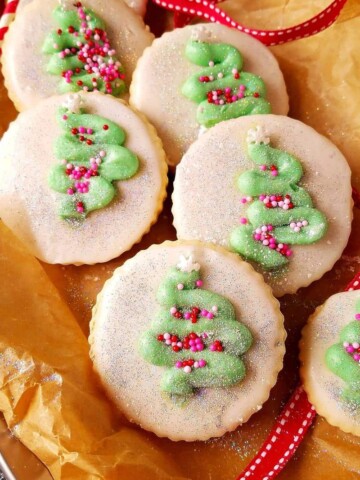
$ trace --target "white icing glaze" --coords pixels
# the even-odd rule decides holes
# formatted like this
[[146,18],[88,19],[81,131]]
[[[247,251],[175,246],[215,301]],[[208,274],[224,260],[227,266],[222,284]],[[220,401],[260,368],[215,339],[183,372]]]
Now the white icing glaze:
[[104,262],[121,254],[137,242],[155,220],[165,195],[166,167],[161,146],[153,128],[124,103],[109,96],[97,93],[84,94],[87,112],[101,115],[117,123],[124,129],[126,136],[125,146],[131,150],[138,156],[140,163],[139,171],[129,180],[118,182],[118,192],[114,200],[106,207],[90,213],[83,224],[77,228],[72,227],[58,216],[59,201],[62,195],[50,189],[47,180],[51,166],[60,162],[54,155],[54,141],[62,132],[56,120],[57,109],[66,99],[67,95],[49,98],[39,103],[36,107],[21,114],[12,124],[0,143],[0,159],[2,166],[2,174],[0,178],[0,217],[28,247],[32,254],[49,263],[90,263]]
[[[41,52],[43,42],[47,34],[58,27],[52,17],[52,11],[57,5],[57,0],[33,0],[18,13],[5,38],[2,58],[4,75],[9,94],[19,110],[25,109],[35,105],[40,100],[57,93],[58,76],[49,74],[45,70],[49,57]],[[153,39],[153,35],[145,29],[142,19],[120,0],[108,0],[106,4],[95,0],[85,0],[84,5],[90,8],[104,20],[111,44],[116,51],[116,55],[124,67],[126,76],[125,81],[128,87],[138,59],[146,47],[150,45]]]
[[[135,107],[144,112],[156,128],[164,143],[164,147],[169,159],[169,164],[173,166],[178,164],[182,156],[191,144],[198,137],[199,126],[196,120],[196,112],[198,105],[182,95],[181,90],[183,84],[189,76],[199,71],[199,67],[191,63],[185,56],[185,46],[195,28],[190,26],[164,34],[160,39],[156,39],[150,48],[145,51],[136,68],[130,92],[130,101]],[[222,42],[231,44],[238,48],[244,59],[244,71],[260,75],[264,81],[267,89],[267,98],[271,104],[273,113],[286,115],[288,111],[288,100],[284,80],[276,60],[269,50],[256,40],[247,35],[217,24],[206,24],[205,28],[212,33],[212,42]],[[198,24],[197,29],[202,26]]]
[[327,233],[320,241],[307,246],[292,245],[293,254],[285,272],[281,274],[266,272],[255,266],[264,276],[267,282],[272,286],[275,296],[291,293],[319,278],[334,265],[345,247],[350,233],[352,216],[352,205],[350,177],[351,173],[345,158],[331,142],[311,128],[300,122],[287,117],[271,115],[260,115],[249,117],[244,117],[219,124],[200,137],[190,148],[177,168],[174,185],[173,204],[174,223],[179,239],[195,239],[212,242],[229,248],[228,240],[231,231],[238,226],[240,217],[245,216],[248,205],[241,203],[242,194],[235,184],[240,173],[256,167],[247,154],[246,136],[249,129],[261,126],[265,128],[275,146],[291,153],[300,160],[305,172],[300,183],[310,194],[316,208],[326,215],[329,225]]
[[[219,436],[247,420],[266,400],[282,366],[285,332],[278,304],[261,278],[250,266],[225,250],[194,242],[166,242],[138,254],[114,272],[114,276],[106,283],[94,309],[90,340],[92,358],[106,390],[115,403],[130,419],[160,436],[167,436],[175,440],[204,440],[213,436]],[[248,373],[242,382],[228,389],[202,389],[200,394],[193,396],[185,407],[176,406],[162,394],[159,385],[164,369],[153,365],[142,359],[138,352],[139,337],[149,326],[159,308],[156,298],[157,289],[167,270],[175,265],[180,255],[193,256],[201,264],[201,277],[204,282],[204,289],[213,291],[228,298],[234,306],[237,318],[251,330],[254,338],[253,347],[243,356]]]
[[[126,4],[130,7],[137,13],[142,16],[144,16],[146,11],[147,1],[148,0],[124,0]],[[24,6],[33,1],[34,0],[19,0],[19,3],[17,8],[17,12],[21,11],[24,7]],[[61,1],[70,1],[73,5],[74,1],[68,0],[67,0],[58,0]],[[116,0],[117,2],[122,3],[122,0]]]
[[346,384],[343,380],[328,369],[325,362],[325,352],[332,345],[339,342],[340,332],[347,324],[354,320],[356,302],[360,299],[360,291],[353,291],[332,295],[315,313],[310,319],[303,331],[303,337],[300,344],[301,350],[300,354],[302,362],[301,375],[304,383],[304,387],[316,409],[319,414],[325,417],[328,422],[346,431],[360,436],[360,408],[351,410],[341,398],[341,393]]

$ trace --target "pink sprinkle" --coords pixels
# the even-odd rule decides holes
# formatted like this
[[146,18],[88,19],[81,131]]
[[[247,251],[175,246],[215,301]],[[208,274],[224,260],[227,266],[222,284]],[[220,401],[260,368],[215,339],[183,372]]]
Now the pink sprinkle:
[[210,312],[208,312],[207,317],[209,319],[213,319],[214,318],[214,314]]
[[184,289],[184,285],[180,283],[180,284],[177,285],[177,289],[179,290],[183,290]]
[[176,313],[177,312],[177,308],[175,306],[170,308],[170,312],[172,315]]
[[258,241],[261,240],[261,234],[254,234],[254,239]]
[[79,133],[84,134],[86,131],[84,127],[79,127],[78,131],[79,129]]
[[268,231],[272,231],[273,230],[273,226],[272,225],[268,225],[268,227],[267,225]]
[[245,217],[241,217],[240,219],[240,223],[243,224],[247,224],[247,219]]
[[278,175],[278,171],[276,170],[272,170],[271,173],[272,176],[277,176]]
[[192,317],[191,316],[190,312],[186,312],[184,315],[184,317],[187,321],[188,320]]
[[196,352],[197,350],[197,349],[196,345],[193,345],[193,347],[192,345],[190,349],[192,352]]
[[67,191],[67,192],[69,195],[73,195],[74,194],[74,190],[71,188],[70,187]]
[[355,316],[356,321],[357,320],[360,320],[360,313],[357,313]]
[[178,368],[182,368],[182,362],[181,361],[177,361],[175,365],[177,369]]
[[210,348],[211,351],[216,351],[216,346],[213,344],[211,344],[209,348]]
[[245,90],[246,86],[245,88],[245,85],[241,84],[239,87],[239,90]]
[[209,312],[205,309],[204,309],[202,310],[201,311],[201,316],[206,317],[208,313]]
[[247,200],[246,197],[244,197],[241,199],[241,203],[245,204],[246,202],[247,204]]
[[267,169],[266,165],[260,165],[259,167],[261,171],[265,171]]
[[68,118],[68,116],[64,114],[62,118],[64,119],[62,120],[67,120]]
[[201,280],[197,280],[196,282],[196,286],[200,288],[203,286],[203,281]]
[[354,352],[354,348],[352,346],[348,346],[346,349],[347,352],[349,353],[353,353]]
[[102,158],[106,156],[106,152],[102,150],[102,151],[99,152],[100,157],[102,157]]
[[204,347],[204,345],[202,344],[197,344],[196,346],[196,350],[199,351],[203,351]]
[[240,99],[244,98],[244,94],[241,92],[240,91],[237,95],[238,98]]
[[93,134],[93,130],[90,128],[87,129],[87,134]]
[[198,363],[199,363],[199,367],[202,368],[206,366],[206,361],[202,359],[200,359]]
[[262,194],[262,195],[259,196],[259,200],[262,201],[266,198],[266,196]]

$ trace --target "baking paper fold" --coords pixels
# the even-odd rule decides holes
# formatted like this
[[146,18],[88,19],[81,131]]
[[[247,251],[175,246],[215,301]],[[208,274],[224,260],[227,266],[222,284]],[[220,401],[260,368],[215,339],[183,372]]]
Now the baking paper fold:
[[1,277],[0,300],[0,408],[11,431],[46,464],[55,479],[149,479],[172,479],[185,480],[174,463],[160,448],[155,447],[144,433],[129,426],[113,408],[97,384],[89,357],[87,340],[72,314],[36,259],[30,256],[7,228],[0,224],[0,265]]
[[[349,245],[340,261],[319,281],[295,295],[281,299],[288,335],[285,368],[263,409],[244,426],[221,438],[206,442],[176,443],[157,438],[126,422],[106,398],[93,373],[88,354],[87,334],[92,305],[104,282],[126,256],[132,256],[136,251],[174,236],[169,201],[162,216],[142,242],[127,255],[103,265],[77,267],[43,266],[27,253],[25,249],[4,226],[0,224],[0,408],[11,432],[46,464],[54,478],[64,480],[96,479],[147,480],[158,479],[226,480],[235,478],[257,450],[271,427],[274,419],[297,382],[297,344],[301,328],[315,308],[331,295],[342,290],[360,268],[360,211],[356,211]],[[290,115],[310,125],[333,141],[345,155],[353,171],[353,184],[360,190],[360,1],[350,0],[335,25],[316,36],[272,48],[284,73],[291,104]],[[278,478],[282,480],[348,480],[360,477],[360,439],[330,426],[319,417],[294,458]],[[227,0],[220,5],[237,20],[248,26],[271,29],[294,25],[316,14],[328,4],[329,0],[308,1],[304,0]],[[0,87],[0,134],[17,114]],[[14,450],[10,466],[27,462],[25,455]],[[28,470],[27,480],[39,480],[38,475]],[[154,11],[149,23],[158,24],[158,13]],[[337,199],[333,199],[335,216]]]

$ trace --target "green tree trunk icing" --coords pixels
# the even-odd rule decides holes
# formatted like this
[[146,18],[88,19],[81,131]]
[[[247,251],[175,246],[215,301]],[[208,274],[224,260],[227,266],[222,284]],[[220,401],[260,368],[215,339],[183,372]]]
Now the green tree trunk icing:
[[[157,299],[161,308],[147,331],[141,336],[139,348],[141,354],[146,361],[158,366],[166,367],[161,384],[161,389],[168,394],[183,397],[193,394],[195,389],[205,387],[225,388],[240,382],[245,376],[245,366],[241,357],[251,347],[252,337],[249,329],[236,320],[235,311],[230,301],[218,294],[202,289],[198,264],[192,264],[192,259],[187,260],[182,257],[184,268],[180,265],[169,270],[157,293]],[[167,336],[171,337],[166,345]]]
[[243,173],[238,177],[237,184],[239,189],[251,203],[246,212],[247,218],[242,218],[240,226],[233,230],[230,236],[230,244],[232,248],[246,259],[257,262],[266,269],[272,269],[281,267],[287,264],[292,253],[288,245],[305,245],[315,243],[323,237],[327,229],[327,221],[324,215],[313,207],[312,201],[307,191],[298,185],[303,175],[303,170],[301,164],[295,157],[288,153],[272,147],[268,144],[269,140],[265,142],[260,139],[248,142],[248,154],[252,161],[256,164],[257,168]]
[[199,105],[197,112],[197,120],[200,125],[210,127],[222,121],[246,115],[271,113],[270,103],[265,100],[266,91],[265,85],[261,78],[251,73],[241,72],[243,61],[241,54],[236,48],[230,45],[219,43],[210,43],[193,40],[189,40],[186,47],[185,55],[191,62],[204,68],[199,72],[191,76],[182,86],[182,94]]
[[105,30],[105,26],[103,22],[92,10],[82,7],[81,3],[77,1],[75,10],[69,10],[59,5],[53,12],[53,16],[59,28],[55,31],[49,33],[44,42],[42,49],[43,53],[50,56],[47,66],[47,73],[59,76],[59,92],[74,92],[80,90],[92,91],[97,90],[117,96],[124,92],[125,88],[123,68],[115,55],[115,51],[111,46]]
[[347,384],[342,393],[344,400],[355,404],[360,405],[360,300],[356,302],[355,311],[355,320],[346,325],[340,332],[340,342],[329,347],[326,352],[325,359],[327,367],[335,374],[341,378]]
[[137,157],[128,149],[122,146],[125,140],[125,133],[117,124],[103,117],[92,114],[86,114],[83,109],[79,109],[79,113],[75,113],[66,107],[60,107],[58,113],[58,121],[64,133],[56,141],[54,147],[55,156],[63,163],[53,166],[49,175],[49,186],[54,190],[63,194],[59,210],[60,216],[65,219],[78,218],[83,218],[90,212],[104,207],[110,203],[117,193],[112,181],[129,179],[137,172],[139,165]]

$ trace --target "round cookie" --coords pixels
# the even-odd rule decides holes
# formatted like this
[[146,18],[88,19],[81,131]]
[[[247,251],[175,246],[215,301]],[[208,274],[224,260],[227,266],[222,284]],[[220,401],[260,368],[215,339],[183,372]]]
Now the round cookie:
[[[130,7],[138,14],[142,16],[144,16],[146,11],[147,1],[148,0],[125,0],[125,3]],[[26,5],[34,0],[20,0],[17,9],[17,13],[23,9],[25,5]],[[121,0],[117,0],[119,1],[119,3],[123,1]]]
[[350,170],[344,157],[332,143],[308,126],[287,117],[270,115],[260,115],[236,119],[221,123],[199,138],[186,153],[177,169],[174,185],[173,202],[174,223],[179,239],[195,239],[216,243],[236,252],[251,263],[261,273],[272,288],[275,296],[294,293],[301,287],[306,286],[330,270],[345,248],[350,233],[352,213]]
[[0,178],[0,217],[28,247],[32,254],[48,263],[75,264],[105,262],[121,254],[137,242],[156,220],[166,194],[167,167],[162,147],[153,127],[140,115],[123,102],[111,96],[95,92],[66,95],[46,98],[35,107],[20,114],[0,141],[0,160],[2,167],[2,174]]
[[62,93],[86,89],[90,91],[97,89],[118,97],[127,98],[127,92],[136,63],[145,48],[151,44],[153,36],[145,26],[141,18],[119,0],[109,0],[105,3],[92,0],[77,3],[70,0],[56,1],[34,0],[18,12],[6,36],[2,53],[3,73],[9,95],[18,110],[23,110],[33,106],[42,99],[58,93]]
[[300,357],[302,364],[300,372],[304,387],[317,412],[331,424],[349,433],[360,436],[360,350],[359,346],[360,338],[360,291],[352,291],[333,295],[327,300],[324,305],[320,306],[310,318],[302,333],[302,339],[300,343]]
[[246,263],[222,248],[196,242],[166,242],[141,252],[115,271],[113,276],[105,285],[94,308],[90,334],[91,354],[94,365],[109,396],[128,418],[148,430],[175,440],[203,440],[221,435],[247,421],[265,402],[282,366],[284,351],[285,332],[279,306],[261,277]]
[[185,152],[203,130],[221,121],[231,118],[258,113],[272,113],[286,115],[288,111],[288,100],[284,80],[276,60],[268,49],[252,37],[218,24],[201,24],[172,31],[155,40],[150,48],[146,49],[136,68],[130,90],[130,102],[147,116],[157,130],[163,141],[171,167],[177,165]]

